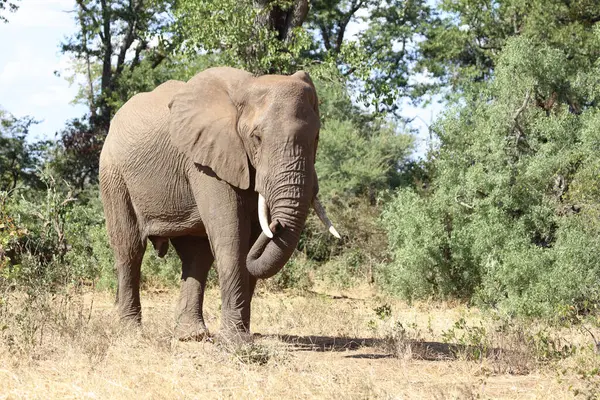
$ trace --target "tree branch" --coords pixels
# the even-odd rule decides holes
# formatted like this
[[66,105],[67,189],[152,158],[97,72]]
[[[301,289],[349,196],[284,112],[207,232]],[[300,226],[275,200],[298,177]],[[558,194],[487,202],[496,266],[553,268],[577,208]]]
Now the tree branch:
[[129,68],[132,71],[139,65],[140,61],[140,56],[142,51],[148,48],[148,42],[145,40],[137,38],[139,39],[139,43],[136,47],[135,54],[133,58],[132,62]]
[[325,48],[329,51],[332,47],[331,45],[331,41],[328,30],[322,22],[319,22],[318,25],[322,35]]
[[124,40],[118,55],[116,68],[115,75],[118,76],[123,72],[124,65],[126,54],[129,49],[133,43],[135,39],[135,37],[138,19],[137,16],[139,11],[139,7],[142,2],[138,3],[138,6],[134,10],[133,4],[133,0],[130,0],[129,3],[130,15],[132,16],[130,21],[128,21],[127,32]]
[[336,41],[335,52],[339,52],[343,43],[346,28],[349,23],[356,12],[361,9],[365,2],[364,0],[353,0],[350,8],[348,12],[344,14],[340,13],[343,16],[338,26],[338,29]]
[[516,123],[518,118],[520,115],[525,109],[528,104],[531,94],[531,89],[528,89],[526,93],[526,96],[521,107],[518,109],[512,119]]
[[168,55],[172,53],[179,44],[178,40],[173,40],[165,50],[160,53],[156,53],[156,58],[152,63],[151,68],[154,69],[159,66],[162,61],[166,59]]
[[111,12],[105,1],[107,0],[101,0],[102,12],[104,39],[101,41],[104,49],[103,60],[103,66],[101,82],[102,92],[106,94],[106,89],[111,85],[112,67],[111,61],[112,53],[111,32],[110,28],[111,22]]
[[518,119],[522,112],[524,111],[528,104],[531,96],[531,89],[527,89],[526,96],[521,106],[516,112],[513,117],[513,124],[511,130],[512,132],[516,129],[517,133],[515,136],[515,145],[516,145],[523,135],[522,130],[518,122]]
[[83,17],[82,13],[80,11],[79,16],[80,22],[82,29],[82,45],[85,56],[86,70],[87,74],[88,88],[88,101],[89,105],[90,113],[92,117],[96,117],[96,109],[94,95],[93,76],[92,78],[91,66],[90,53],[88,50],[87,43],[88,39]]
[[[83,0],[76,0],[76,1],[79,6],[89,17],[96,26],[100,26],[99,22],[98,21],[95,17],[93,13],[83,2]],[[102,31],[99,32],[101,40],[104,41],[104,37]],[[84,26],[86,25],[82,25],[82,30],[87,28]]]

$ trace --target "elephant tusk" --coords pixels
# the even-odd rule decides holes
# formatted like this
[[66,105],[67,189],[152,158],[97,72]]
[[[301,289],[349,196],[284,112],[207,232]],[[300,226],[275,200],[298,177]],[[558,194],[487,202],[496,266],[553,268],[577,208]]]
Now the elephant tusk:
[[337,238],[341,240],[341,237],[329,219],[324,208],[320,202],[317,196],[314,196],[312,205],[317,215],[322,222],[331,234]]
[[263,232],[268,238],[273,239],[273,234],[269,228],[268,215],[268,210],[265,199],[259,192],[258,202],[258,206],[259,222]]

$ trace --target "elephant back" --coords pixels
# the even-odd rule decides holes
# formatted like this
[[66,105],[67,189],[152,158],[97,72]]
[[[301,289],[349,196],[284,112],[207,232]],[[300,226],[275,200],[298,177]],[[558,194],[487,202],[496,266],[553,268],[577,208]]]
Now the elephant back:
[[144,152],[151,148],[149,144],[158,140],[166,139],[166,131],[168,124],[170,112],[168,106],[173,97],[186,83],[174,80],[170,80],[155,88],[153,91],[136,94],[123,105],[114,116],[102,151],[101,161],[110,157],[118,158],[129,155],[133,152],[137,153]]
[[155,88],[153,91],[136,94],[121,107],[114,117],[111,123],[111,131],[113,126],[117,126],[122,123],[127,124],[128,129],[133,129],[137,131],[151,130],[157,128],[165,122],[166,122],[169,114],[169,103],[174,96],[186,83],[174,80],[170,80]]

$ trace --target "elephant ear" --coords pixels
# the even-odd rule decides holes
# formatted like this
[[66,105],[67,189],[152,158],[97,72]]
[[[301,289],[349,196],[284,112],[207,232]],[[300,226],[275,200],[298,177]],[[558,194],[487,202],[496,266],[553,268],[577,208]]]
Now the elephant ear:
[[319,115],[318,102],[318,98],[314,84],[308,73],[304,71],[298,71],[291,76],[298,79],[299,79],[308,84],[312,87],[313,91],[313,95],[311,100],[313,107],[313,108],[317,115]]
[[[291,76],[299,79],[308,84],[312,87],[313,91],[311,100],[315,114],[316,114],[317,118],[320,118],[318,103],[318,98],[314,84],[308,73],[303,71],[298,71]],[[316,196],[319,191],[319,187],[318,178],[315,169],[314,172],[314,195]],[[313,159],[316,163],[316,156],[318,148],[319,136],[319,132],[318,132],[314,147],[314,157]]]
[[[317,94],[316,89],[312,80],[307,72],[303,71],[298,71],[291,76],[298,79],[299,79],[308,84],[312,87],[312,96],[311,100],[314,111],[318,119],[320,118],[319,109],[319,103]],[[318,147],[319,133],[318,131],[317,135],[317,139],[315,144],[314,155],[314,159],[316,162],[316,155]]]
[[188,81],[182,89],[174,96],[169,105],[171,116],[169,129],[172,143],[195,163],[211,168],[219,178],[241,189],[248,189],[250,185],[250,173],[247,155],[242,141],[237,130],[237,108],[232,99],[234,93],[245,79],[250,78],[251,74],[231,68],[213,68],[200,73]]

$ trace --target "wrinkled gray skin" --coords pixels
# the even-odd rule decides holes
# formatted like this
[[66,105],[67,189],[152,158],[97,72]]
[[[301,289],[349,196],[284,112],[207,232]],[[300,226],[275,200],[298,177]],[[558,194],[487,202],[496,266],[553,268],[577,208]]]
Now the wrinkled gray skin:
[[[310,204],[318,189],[314,165],[319,129],[318,103],[314,87],[308,75],[302,71],[291,76],[268,75],[259,77],[231,68],[212,68],[198,74],[188,82],[168,81],[151,92],[136,95],[123,106],[114,117],[100,157],[100,183],[108,234],[115,257],[118,276],[118,308],[121,319],[139,322],[141,318],[140,293],[140,268],[147,241],[151,240],[159,255],[164,255],[170,241],[182,261],[182,281],[177,316],[177,333],[180,338],[200,338],[207,332],[201,311],[208,270],[215,259],[219,277],[222,302],[222,330],[232,332],[249,330],[251,300],[257,279],[270,277],[279,271],[288,260],[296,247],[308,213]],[[269,210],[273,239],[268,239],[260,229],[257,212],[257,192],[264,196]]]

